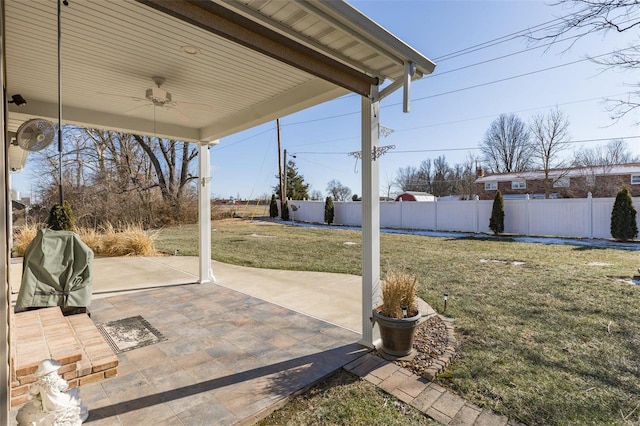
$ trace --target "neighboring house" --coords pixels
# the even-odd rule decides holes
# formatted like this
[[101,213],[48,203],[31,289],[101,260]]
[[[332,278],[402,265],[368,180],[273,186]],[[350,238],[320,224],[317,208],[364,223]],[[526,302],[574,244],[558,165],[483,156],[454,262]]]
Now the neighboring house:
[[429,201],[436,201],[436,197],[429,193],[424,192],[406,191],[396,197],[394,201],[418,201],[422,202]]
[[[593,197],[614,197],[623,185],[627,185],[633,197],[640,196],[640,162],[618,165],[568,168],[551,170],[549,176],[550,194],[549,198],[586,198],[590,191]],[[505,198],[523,198],[528,194],[530,198],[545,198],[545,180],[543,171],[529,171],[525,172],[485,175],[483,169],[478,168],[476,182],[478,197],[485,200],[493,199],[498,188]]]

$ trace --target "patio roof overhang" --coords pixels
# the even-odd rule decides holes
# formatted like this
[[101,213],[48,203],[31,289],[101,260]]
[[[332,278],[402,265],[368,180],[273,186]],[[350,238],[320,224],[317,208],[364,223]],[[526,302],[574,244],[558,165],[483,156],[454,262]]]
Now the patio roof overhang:
[[[210,190],[208,175],[209,151],[207,145],[221,138],[352,92],[362,95],[363,268],[363,343],[373,343],[371,311],[379,290],[378,124],[379,99],[404,86],[407,110],[411,80],[432,72],[435,64],[343,1],[221,0],[69,0],[61,9],[61,59],[58,63],[58,8],[62,0],[5,0],[1,2],[0,78],[4,85],[0,115],[5,131],[0,137],[3,147],[0,201],[0,220],[6,228],[0,235],[4,248],[0,265],[5,285],[0,315],[7,320],[0,330],[0,359],[6,367],[0,369],[0,380],[8,385],[0,389],[0,402],[8,404],[9,335],[7,326],[11,308],[8,293],[9,234],[10,226],[7,152],[10,134],[29,118],[58,119],[58,65],[61,71],[62,123],[200,143],[200,203],[201,239],[208,234],[201,224],[209,224],[207,203]],[[146,91],[154,87],[153,76],[165,79],[162,89],[170,92],[177,108],[155,107],[146,98]],[[201,278],[211,257],[203,254],[212,245],[200,241]],[[20,107],[7,101],[17,93],[28,101]],[[8,422],[8,409],[0,411],[0,425]]]
[[[214,140],[352,92],[367,96],[371,86],[401,80],[405,75],[405,64],[412,63],[415,68],[414,79],[433,71],[434,64],[344,2],[223,1],[101,0],[72,0],[61,12],[62,121],[66,123],[197,142]],[[28,101],[26,105],[9,104],[9,130],[13,131],[28,118],[39,117],[57,121],[57,2],[49,0],[24,1],[7,0],[5,4],[6,64],[7,95],[20,94]],[[153,76],[165,77],[164,90],[170,92],[179,109],[146,107],[145,91],[154,86]]]

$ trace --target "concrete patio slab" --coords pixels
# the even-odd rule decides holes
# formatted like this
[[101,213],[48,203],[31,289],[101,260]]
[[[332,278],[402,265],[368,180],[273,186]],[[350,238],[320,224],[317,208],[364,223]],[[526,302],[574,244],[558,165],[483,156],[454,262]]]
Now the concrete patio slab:
[[[361,334],[361,277],[353,275],[302,271],[286,271],[243,267],[212,261],[212,268],[217,284],[240,292],[340,326]],[[171,286],[198,282],[199,261],[197,257],[183,256],[159,256],[155,257],[107,257],[94,259],[92,279],[93,300],[125,292],[145,290],[152,288]],[[10,270],[11,294],[14,303],[20,287],[22,268],[21,259],[13,259]]]

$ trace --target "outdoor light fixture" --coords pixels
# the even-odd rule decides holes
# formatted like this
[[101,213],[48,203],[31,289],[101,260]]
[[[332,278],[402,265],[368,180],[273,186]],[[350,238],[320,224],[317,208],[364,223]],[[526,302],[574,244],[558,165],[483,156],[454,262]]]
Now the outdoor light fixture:
[[402,312],[402,316],[403,318],[407,318],[408,314],[408,306],[406,305],[401,305]]
[[16,94],[11,96],[12,100],[8,101],[8,103],[13,103],[17,105],[15,106],[20,106],[28,104],[27,103],[27,102],[20,94]]
[[200,53],[200,50],[196,47],[190,45],[186,45],[181,47],[182,52],[183,52],[189,55],[196,55]]
[[446,311],[447,306],[448,294],[446,291],[444,294],[444,311]]

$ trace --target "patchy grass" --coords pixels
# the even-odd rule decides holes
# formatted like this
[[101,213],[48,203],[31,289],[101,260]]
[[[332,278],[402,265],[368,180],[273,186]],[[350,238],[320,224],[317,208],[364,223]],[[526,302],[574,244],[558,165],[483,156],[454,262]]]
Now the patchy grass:
[[257,423],[261,426],[274,425],[320,425],[324,426],[361,425],[381,425],[396,426],[407,425],[435,425],[439,424],[424,416],[421,412],[405,404],[371,384],[343,370],[342,370],[314,387],[305,394],[295,397],[284,407]]
[[[449,293],[446,315],[454,318],[461,345],[460,356],[439,378],[441,384],[479,405],[528,424],[640,424],[640,287],[627,284],[639,264],[638,252],[568,246],[519,243],[499,238],[477,239],[457,239],[404,235],[382,234],[381,239],[382,270],[399,269],[418,275],[419,281],[418,294],[440,312],[443,308],[443,292]],[[236,220],[214,222],[213,258],[223,262],[265,268],[360,273],[361,246],[343,244],[362,241],[358,231],[314,229]],[[197,230],[196,226],[166,229],[160,233],[157,246],[168,251],[178,248],[181,254],[196,254]]]

